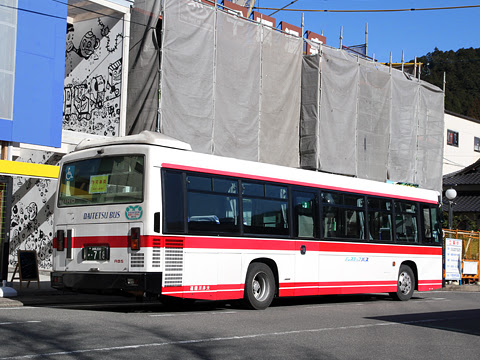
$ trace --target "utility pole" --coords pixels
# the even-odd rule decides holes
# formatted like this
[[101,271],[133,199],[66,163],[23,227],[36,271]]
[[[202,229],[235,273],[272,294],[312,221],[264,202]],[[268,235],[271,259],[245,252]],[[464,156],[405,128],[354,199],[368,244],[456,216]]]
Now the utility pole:
[[247,17],[248,19],[251,14],[253,8],[255,4],[256,0],[250,0],[250,4],[249,9],[247,15]]
[[340,49],[342,49],[343,45],[343,26],[341,26],[340,35]]
[[366,23],[365,38],[365,56],[368,56],[368,23]]

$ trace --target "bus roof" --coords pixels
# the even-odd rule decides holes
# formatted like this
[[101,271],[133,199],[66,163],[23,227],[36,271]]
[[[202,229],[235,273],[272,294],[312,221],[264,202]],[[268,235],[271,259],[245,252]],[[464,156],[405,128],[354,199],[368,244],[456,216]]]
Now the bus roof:
[[[209,154],[199,153],[191,150],[191,145],[163,134],[149,131],[142,131],[140,134],[96,140],[84,140],[75,148],[75,152],[81,150],[117,145],[133,145],[142,144],[161,147],[170,153],[166,158],[154,156],[157,166],[203,172],[221,175],[246,177],[252,179],[259,179],[283,182],[300,185],[319,187],[326,189],[360,193],[380,196],[385,195],[397,198],[426,201],[437,204],[439,195],[437,191],[397,185],[378,181],[303,169],[232,158]],[[182,150],[176,154],[175,150]],[[70,154],[63,159],[69,158]]]
[[153,145],[183,150],[191,151],[192,149],[189,144],[157,132],[147,131],[142,131],[141,133],[122,137],[114,137],[103,139],[84,139],[76,146],[75,150],[81,150],[112,145],[127,144],[142,144]]

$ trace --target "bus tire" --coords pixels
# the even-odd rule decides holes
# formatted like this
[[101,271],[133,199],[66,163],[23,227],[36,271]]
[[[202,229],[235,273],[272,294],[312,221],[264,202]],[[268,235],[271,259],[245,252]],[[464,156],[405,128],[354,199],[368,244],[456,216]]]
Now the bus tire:
[[415,278],[414,274],[412,270],[409,266],[405,265],[401,265],[400,267],[397,284],[397,291],[389,294],[396,300],[401,301],[405,301],[409,300],[412,296],[415,289]]
[[275,292],[275,281],[273,273],[269,266],[263,263],[252,263],[249,267],[247,273],[245,285],[245,293],[244,298],[249,308],[257,310],[264,310],[269,306],[273,300]]

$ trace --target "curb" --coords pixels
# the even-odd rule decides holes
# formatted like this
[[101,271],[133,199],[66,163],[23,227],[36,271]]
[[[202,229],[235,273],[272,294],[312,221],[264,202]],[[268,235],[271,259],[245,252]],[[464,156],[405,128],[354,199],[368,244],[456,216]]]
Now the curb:
[[449,291],[468,292],[480,292],[480,285],[472,284],[457,285],[451,284],[452,285],[447,285],[440,289],[435,290],[438,291]]
[[21,302],[22,301],[11,299],[13,298],[8,298],[0,297],[0,308],[1,308],[20,307],[25,305]]

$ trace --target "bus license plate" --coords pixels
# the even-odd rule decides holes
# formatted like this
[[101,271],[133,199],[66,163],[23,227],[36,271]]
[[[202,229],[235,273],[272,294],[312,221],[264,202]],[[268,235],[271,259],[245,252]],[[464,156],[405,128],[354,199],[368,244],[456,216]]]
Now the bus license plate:
[[83,259],[86,260],[109,260],[109,247],[107,246],[85,246],[83,250]]

